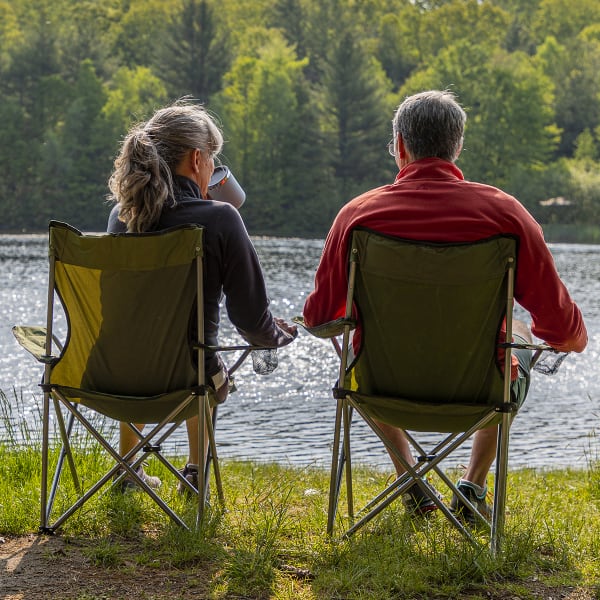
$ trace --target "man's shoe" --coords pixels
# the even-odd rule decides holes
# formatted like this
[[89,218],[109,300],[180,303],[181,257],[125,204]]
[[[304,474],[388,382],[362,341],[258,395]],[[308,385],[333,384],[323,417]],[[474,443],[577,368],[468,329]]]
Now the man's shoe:
[[[488,490],[486,485],[481,493],[476,488],[474,484],[466,480],[460,479],[457,484],[457,488],[474,506],[480,514],[488,520],[492,518],[492,506],[486,502]],[[476,516],[472,508],[468,506],[454,494],[451,501],[450,508],[457,518],[466,524],[473,527],[477,525],[479,520]]]
[[[137,475],[152,489],[158,489],[161,485],[161,481],[158,477],[149,475],[145,472],[143,466],[140,465],[136,470]],[[126,475],[119,483],[117,487],[118,491],[123,493],[138,488],[138,482]],[[119,469],[116,476],[117,477],[124,471]]]
[[[414,483],[403,495],[402,500],[406,510],[411,516],[425,516],[439,508],[434,501],[425,493],[417,483]],[[425,480],[423,480],[425,485],[431,492],[434,495],[441,500],[441,496],[434,487]]]
[[[199,486],[198,473],[198,465],[187,463],[184,468],[179,471],[188,482],[197,490]],[[188,486],[181,482],[179,482],[178,487],[178,494],[190,494],[192,493]]]

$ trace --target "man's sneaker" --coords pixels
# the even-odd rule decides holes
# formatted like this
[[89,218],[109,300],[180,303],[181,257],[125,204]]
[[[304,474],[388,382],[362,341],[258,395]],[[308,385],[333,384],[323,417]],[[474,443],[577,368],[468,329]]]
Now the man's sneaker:
[[[136,470],[137,475],[152,489],[158,489],[161,485],[161,481],[158,477],[149,475],[145,472],[143,466],[140,465]],[[119,483],[117,487],[118,491],[125,492],[138,488],[138,482],[134,480],[129,476],[125,476]],[[123,470],[118,470],[116,477],[123,473]]]
[[[187,463],[183,469],[179,471],[188,482],[197,490],[199,486],[198,473],[198,465]],[[187,493],[190,494],[192,493],[188,486],[181,482],[179,482],[178,487],[178,493],[181,494]]]
[[[480,493],[481,488],[466,480],[460,479],[457,484],[457,488],[475,507],[480,514],[488,520],[492,518],[492,506],[486,502],[488,490],[486,485]],[[454,494],[451,501],[450,510],[461,520],[465,523],[471,526],[476,526],[479,520],[472,509],[468,506]]]
[[[402,500],[406,510],[411,516],[425,516],[439,508],[434,501],[425,493],[417,483],[415,483],[402,495]],[[423,481],[426,487],[439,499],[441,499],[441,495],[425,479]]]

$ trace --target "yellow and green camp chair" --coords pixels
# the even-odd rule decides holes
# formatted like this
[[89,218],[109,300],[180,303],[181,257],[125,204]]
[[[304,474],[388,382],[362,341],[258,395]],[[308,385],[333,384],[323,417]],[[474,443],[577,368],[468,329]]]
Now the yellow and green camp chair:
[[[416,483],[450,521],[474,544],[480,543],[422,479],[433,470],[455,495],[468,502],[441,468],[440,463],[479,429],[500,423],[495,476],[493,515],[489,526],[492,552],[499,551],[504,522],[510,423],[518,407],[511,396],[510,368],[504,370],[497,360],[499,347],[504,347],[504,364],[510,364],[512,347],[524,347],[540,350],[550,347],[499,343],[499,331],[505,319],[508,339],[512,339],[513,284],[517,258],[517,240],[508,236],[498,236],[472,243],[427,243],[400,239],[365,230],[353,230],[349,261],[349,278],[345,318],[307,330],[312,334],[329,339],[342,334],[340,376],[332,394],[337,401],[329,500],[328,533],[333,533],[344,467],[350,527],[345,535],[351,535]],[[358,512],[356,523],[353,505],[350,430],[353,410],[362,417],[407,471]],[[413,467],[399,454],[378,426],[377,421],[406,429],[409,441],[418,454],[417,464]],[[440,432],[442,441],[426,451],[416,440],[414,432]],[[354,315],[361,321],[362,345],[354,358],[350,333],[355,326]]]
[[[84,235],[67,224],[51,221],[49,228],[49,280],[46,327],[13,327],[16,339],[44,365],[41,500],[41,532],[52,532],[106,484],[128,477],[142,489],[177,523],[187,528],[186,524],[163,499],[138,476],[136,469],[150,453],[161,461],[176,478],[198,495],[197,521],[201,520],[207,495],[209,467],[208,460],[212,463],[219,501],[224,502],[210,407],[214,404],[214,391],[206,384],[205,363],[203,288],[203,228],[188,224],[156,233]],[[204,448],[208,434],[209,456],[200,460],[198,490],[192,487],[161,452],[161,446],[185,419],[198,414],[200,448]],[[114,466],[84,492],[78,475],[70,435],[74,421],[81,423],[114,460]],[[121,457],[108,439],[94,426],[92,417],[99,413],[116,421],[128,422],[140,440],[127,455]],[[68,465],[79,497],[58,518],[52,519],[53,506],[65,461]],[[49,491],[49,471],[51,399],[63,446]],[[60,299],[69,326],[64,344],[58,343],[53,333],[56,298]],[[253,347],[249,346],[212,347],[214,351],[243,350],[235,369]],[[142,434],[132,423],[155,423]],[[190,331],[197,332],[197,343],[190,342]]]

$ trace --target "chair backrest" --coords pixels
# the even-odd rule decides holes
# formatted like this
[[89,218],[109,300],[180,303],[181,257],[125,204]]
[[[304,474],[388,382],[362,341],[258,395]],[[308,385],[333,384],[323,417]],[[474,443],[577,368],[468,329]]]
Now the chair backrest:
[[49,244],[50,261],[54,287],[62,303],[68,321],[68,336],[61,356],[52,369],[50,384],[114,395],[152,396],[189,388],[197,383],[197,372],[189,339],[194,307],[201,289],[201,272],[196,261],[202,261],[203,231],[201,227],[187,225],[156,233],[84,235],[66,224],[51,221]]
[[508,265],[516,265],[516,241],[513,237],[499,236],[471,243],[427,243],[395,238],[360,229],[353,232],[350,260],[357,262],[354,298],[362,327],[362,345],[350,371],[353,386],[360,394],[401,398],[426,405],[453,404],[490,406],[502,402],[504,389],[502,372],[497,360],[498,334],[507,310]]

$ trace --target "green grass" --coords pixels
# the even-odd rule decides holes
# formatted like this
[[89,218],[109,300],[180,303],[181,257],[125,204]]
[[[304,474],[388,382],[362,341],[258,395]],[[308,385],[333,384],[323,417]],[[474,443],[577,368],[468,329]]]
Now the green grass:
[[[325,534],[328,476],[323,470],[228,461],[223,466],[227,512],[212,506],[200,531],[185,531],[170,522],[142,493],[118,494],[104,493],[67,521],[60,531],[65,538],[93,540],[86,554],[94,567],[121,568],[131,560],[130,542],[135,541],[135,563],[149,567],[156,564],[178,570],[190,568],[211,573],[210,586],[215,597],[274,598],[345,598],[349,599],[428,598],[459,598],[468,592],[511,589],[534,576],[552,586],[598,586],[600,582],[600,496],[594,466],[589,471],[561,470],[543,472],[521,470],[510,473],[509,511],[504,554],[495,562],[484,552],[475,550],[439,516],[417,524],[406,516],[400,506],[389,510],[348,541],[329,540]],[[39,456],[35,450],[0,448],[0,534],[17,535],[36,531],[39,517]],[[364,496],[382,480],[381,474],[360,468],[356,491],[358,496]],[[193,508],[176,495],[174,482],[165,495],[188,514],[189,523],[193,523]],[[167,479],[167,474],[156,461],[150,461],[149,470]],[[72,490],[57,498],[57,505],[75,497]],[[299,579],[295,574],[309,572],[313,577]]]
[[[189,581],[201,581],[210,599],[241,598],[384,600],[392,598],[534,598],[531,583],[552,589],[581,587],[589,591],[587,598],[600,597],[600,463],[590,459],[586,468],[543,471],[525,469],[510,472],[507,523],[503,554],[494,561],[485,551],[476,550],[439,515],[421,522],[409,519],[400,504],[379,516],[349,540],[330,539],[325,535],[328,475],[323,469],[290,467],[239,461],[224,461],[222,465],[226,510],[220,509],[215,497],[199,530],[186,531],[171,522],[144,494],[136,492],[120,495],[105,491],[66,521],[60,532],[61,538],[83,546],[88,564],[109,573],[165,568],[174,573],[185,573]],[[39,518],[40,453],[34,439],[28,447],[0,442],[0,537],[36,532]],[[182,511],[188,523],[194,524],[194,505],[177,495],[175,482],[158,461],[150,459],[146,470],[163,478],[162,496]],[[355,479],[356,505],[380,488],[389,474],[358,466]],[[76,458],[85,482],[90,483],[93,472],[109,463],[88,444]],[[77,497],[68,476],[56,502],[58,508]]]

